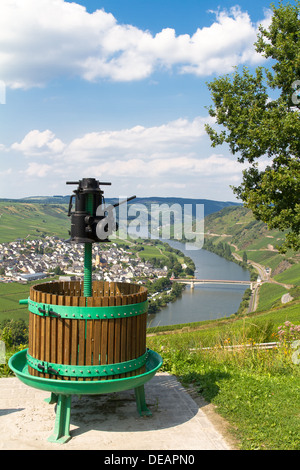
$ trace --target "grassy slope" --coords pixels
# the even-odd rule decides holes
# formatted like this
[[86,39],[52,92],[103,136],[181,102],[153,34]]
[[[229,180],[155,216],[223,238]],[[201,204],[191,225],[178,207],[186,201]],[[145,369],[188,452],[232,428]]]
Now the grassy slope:
[[[300,426],[299,422],[300,406],[299,400],[300,384],[300,365],[294,365],[291,359],[291,350],[284,347],[268,350],[245,349],[229,351],[221,346],[278,341],[278,326],[289,320],[292,324],[299,324],[300,301],[294,301],[290,304],[241,318],[219,320],[196,325],[185,325],[181,330],[147,337],[147,345],[161,354],[164,360],[163,368],[177,376],[184,385],[191,386],[208,401],[214,404],[217,412],[227,419],[230,433],[237,439],[236,448],[247,450],[259,449],[274,450],[300,450]],[[200,350],[201,347],[213,348],[208,350]]]
[[43,235],[54,235],[66,238],[69,238],[68,231],[70,227],[70,220],[67,215],[67,206],[61,204],[53,205],[25,203],[13,203],[0,201],[0,243],[15,241],[18,238],[39,238]]
[[[265,250],[271,257],[279,255],[277,251],[273,251],[278,246],[282,245],[284,238],[284,233],[277,230],[268,230],[267,225],[254,219],[251,211],[243,207],[230,207],[210,215],[205,218],[205,230],[206,236],[211,237],[216,241],[225,241],[237,247],[237,252],[242,254],[245,250],[248,255],[248,259],[251,259],[251,252],[254,256],[256,251],[260,251],[261,256]],[[288,257],[292,253],[287,253]]]
[[27,284],[21,284],[16,282],[5,284],[7,283],[0,283],[0,322],[7,319],[24,320],[27,324],[29,320],[28,306],[24,305],[20,305],[18,300],[26,299],[29,297],[29,293],[31,285],[44,282],[48,282],[50,281],[45,279],[41,280],[33,281]]
[[282,295],[289,292],[289,287],[297,286],[300,282],[300,253],[296,253],[289,251],[284,255],[279,253],[276,247],[280,246],[283,242],[284,234],[276,230],[269,231],[265,224],[254,219],[251,211],[242,207],[224,208],[220,213],[212,214],[205,218],[205,228],[206,238],[210,238],[214,243],[223,242],[229,243],[232,247],[233,253],[241,258],[245,251],[249,261],[271,269],[271,281],[274,280],[281,284],[265,284],[260,288],[259,297],[259,309],[263,310],[270,307],[280,300]]

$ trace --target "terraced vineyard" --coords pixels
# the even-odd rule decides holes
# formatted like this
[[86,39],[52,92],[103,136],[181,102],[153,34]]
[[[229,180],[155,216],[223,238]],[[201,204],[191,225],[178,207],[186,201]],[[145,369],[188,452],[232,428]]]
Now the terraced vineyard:
[[70,228],[70,221],[67,215],[67,206],[63,204],[53,204],[15,203],[0,201],[0,243],[10,242],[19,238],[40,238],[47,235],[55,235],[60,237],[69,238],[68,232]]
[[284,233],[277,230],[268,230],[267,225],[254,219],[251,211],[243,207],[228,207],[217,213],[211,214],[205,218],[205,239],[211,240],[216,247],[220,243],[227,243],[231,248],[233,256],[237,259],[241,260],[246,257],[248,264],[252,264],[260,272],[263,283],[259,290],[258,310],[260,311],[280,305],[281,301],[283,295],[290,293],[291,297],[295,299],[300,298],[300,253],[289,251],[282,255],[278,249],[282,245],[284,238]]

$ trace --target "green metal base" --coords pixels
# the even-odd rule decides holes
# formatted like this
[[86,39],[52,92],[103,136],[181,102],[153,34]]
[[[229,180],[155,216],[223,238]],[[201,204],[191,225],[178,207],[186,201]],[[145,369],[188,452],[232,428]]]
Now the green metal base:
[[[67,442],[71,439],[70,430],[71,404],[72,395],[64,395],[51,393],[51,397],[44,401],[50,404],[56,404],[57,402],[56,416],[54,428],[52,435],[48,439],[49,442],[63,444]],[[145,397],[144,384],[134,389],[135,391],[137,411],[140,416],[152,416],[152,412],[148,409],[146,404]]]
[[140,415],[141,416],[151,416],[152,414],[150,410],[147,407],[145,399],[144,385],[140,385],[142,386],[135,388],[136,403],[138,412]]
[[71,395],[56,395],[57,399],[57,403],[56,418],[53,433],[48,439],[49,442],[57,443],[61,444],[65,443],[71,439],[70,432],[70,427],[71,405]]
[[26,357],[27,349],[17,353],[11,357],[8,364],[18,378],[25,384],[38,389],[51,392],[51,397],[45,400],[50,404],[57,403],[56,418],[53,432],[48,441],[61,444],[66,442],[71,438],[70,433],[71,399],[73,395],[105,394],[115,392],[131,389],[135,390],[137,410],[140,416],[151,416],[151,412],[147,407],[145,397],[144,384],[153,377],[162,364],[162,357],[155,352],[149,349],[146,364],[146,373],[135,376],[111,380],[89,381],[68,381],[42,378],[29,375]]

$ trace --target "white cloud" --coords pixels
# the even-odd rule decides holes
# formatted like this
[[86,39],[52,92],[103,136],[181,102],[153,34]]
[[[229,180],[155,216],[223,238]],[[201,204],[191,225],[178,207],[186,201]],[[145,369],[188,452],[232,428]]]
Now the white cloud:
[[203,158],[195,156],[177,156],[169,158],[149,160],[136,158],[127,160],[122,160],[106,161],[94,166],[88,166],[87,171],[91,174],[104,174],[108,177],[113,177],[115,176],[131,178],[142,177],[146,175],[150,178],[163,177],[172,179],[180,177],[184,179],[188,177],[215,177],[219,176],[226,177],[229,175],[240,175],[246,165],[237,164],[236,161],[222,155],[213,155]]
[[[12,168],[7,168],[9,169],[0,171],[0,175],[1,177],[4,176],[8,176],[12,174],[13,172]],[[1,151],[1,147],[0,149]]]
[[[229,12],[223,11],[215,13],[216,19],[210,26],[199,29],[192,35],[184,34],[176,36],[176,30],[167,27],[154,36],[148,31],[144,31],[131,25],[119,25],[113,15],[102,10],[98,10],[91,14],[83,7],[75,3],[66,3],[62,0],[1,0],[0,31],[0,62],[1,78],[7,86],[15,88],[25,88],[44,85],[52,78],[78,76],[90,81],[96,81],[103,78],[118,81],[127,81],[143,79],[159,68],[169,68],[176,67],[180,73],[191,73],[201,76],[231,71],[232,66],[246,62],[251,63],[262,59],[254,50],[253,43],[256,39],[257,25],[252,23],[248,13],[242,12],[238,7],[232,8]],[[270,13],[266,11],[262,22],[270,22]]]
[[155,158],[159,155],[163,155],[167,157],[180,149],[191,146],[194,143],[198,142],[205,134],[204,124],[208,122],[212,123],[212,118],[207,118],[197,117],[192,121],[181,118],[163,125],[150,127],[145,127],[139,125],[129,129],[124,129],[116,131],[106,131],[89,133],[80,138],[76,138],[69,144],[64,153],[66,159],[71,159],[76,162],[85,159],[85,161],[93,161],[108,155],[127,157],[132,155],[147,158]]
[[20,143],[15,143],[10,147],[14,150],[16,150],[30,156],[56,154],[54,153],[62,152],[65,146],[61,140],[55,137],[55,135],[49,130],[41,132],[38,130],[32,130],[26,135]]
[[30,162],[27,169],[25,171],[21,171],[21,173],[25,174],[27,176],[35,178],[42,178],[48,175],[51,168],[51,166],[47,164],[42,164],[34,162]]
[[[62,142],[51,130],[40,131],[32,130],[18,143],[14,143],[5,151],[13,151],[26,156],[31,162],[25,174],[32,176],[36,170],[39,176],[43,176],[51,165],[54,173],[64,173],[69,168],[75,167],[79,171],[89,172],[91,174],[101,174],[125,176],[137,176],[143,174],[153,177],[162,175],[193,174],[209,175],[220,172],[233,174],[241,170],[241,166],[236,164],[235,160],[231,160],[220,155],[213,154],[208,157],[203,155],[203,147],[208,139],[204,127],[205,123],[213,124],[213,119],[209,117],[197,117],[191,121],[182,118],[159,126],[147,127],[139,125],[126,129],[88,133],[67,143]],[[207,142],[206,154],[210,153],[210,143]],[[39,163],[43,156],[43,164]]]
[[[141,193],[159,188],[159,192],[186,191],[199,186],[202,194],[213,192],[217,188],[228,188],[230,184],[239,184],[243,171],[250,165],[237,163],[236,158],[227,153],[212,154],[209,138],[204,131],[204,122],[211,122],[211,118],[197,117],[193,120],[180,119],[158,126],[151,127],[137,126],[126,129],[89,133],[68,143],[62,141],[50,130],[42,131],[34,130],[28,133],[21,141],[5,149],[7,154],[11,153],[19,162],[19,170],[24,185],[27,181],[38,185],[43,178],[47,177],[47,189],[55,185],[64,189],[67,180],[78,180],[85,177],[94,177],[102,181],[118,182],[114,192],[132,193],[132,188],[140,189]],[[262,170],[268,163],[267,157],[258,164]]]

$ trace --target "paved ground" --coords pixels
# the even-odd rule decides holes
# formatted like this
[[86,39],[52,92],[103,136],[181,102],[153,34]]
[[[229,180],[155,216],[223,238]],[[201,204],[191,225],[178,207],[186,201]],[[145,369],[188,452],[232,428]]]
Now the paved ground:
[[158,373],[151,381],[145,384],[146,399],[148,407],[152,412],[152,417],[139,417],[136,410],[135,397],[132,390],[107,395],[72,397],[71,426],[70,425],[72,439],[63,445],[46,441],[52,432],[55,420],[55,405],[50,405],[43,400],[51,394],[26,386],[16,378],[0,378],[0,450],[39,450],[90,450],[230,450],[230,447],[204,410],[204,403],[199,405],[174,377],[165,373]]

